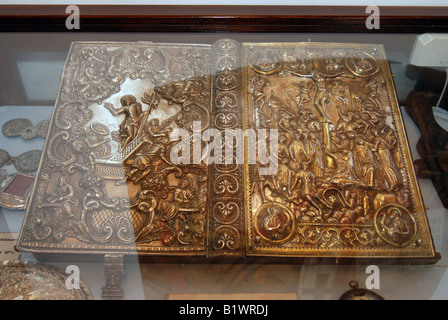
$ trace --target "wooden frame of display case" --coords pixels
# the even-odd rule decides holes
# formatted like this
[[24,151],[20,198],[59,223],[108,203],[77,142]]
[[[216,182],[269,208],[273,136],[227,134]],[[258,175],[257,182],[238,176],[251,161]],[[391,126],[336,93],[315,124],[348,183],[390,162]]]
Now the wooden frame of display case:
[[[80,22],[82,26],[78,31],[85,32],[103,31],[118,32],[277,32],[350,32],[396,33],[448,32],[448,7],[401,7],[393,6],[379,7],[381,20],[380,29],[367,30],[365,22],[370,13],[366,13],[366,7],[362,6],[220,6],[201,5],[163,6],[140,5],[136,6],[126,5],[80,5]],[[59,5],[1,5],[0,10],[0,31],[7,32],[55,32],[66,31],[65,21],[69,15],[66,11],[67,6]]]

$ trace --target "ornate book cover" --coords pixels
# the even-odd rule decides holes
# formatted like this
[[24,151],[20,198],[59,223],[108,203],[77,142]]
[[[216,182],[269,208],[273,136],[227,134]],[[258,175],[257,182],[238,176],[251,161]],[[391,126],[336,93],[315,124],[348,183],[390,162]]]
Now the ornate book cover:
[[211,45],[183,44],[91,42],[75,42],[70,49],[40,166],[18,242],[18,250],[43,253],[122,254],[196,256],[262,256],[351,258],[380,258],[437,259],[419,187],[413,170],[411,157],[387,59],[382,45],[314,43],[244,43],[223,39]]

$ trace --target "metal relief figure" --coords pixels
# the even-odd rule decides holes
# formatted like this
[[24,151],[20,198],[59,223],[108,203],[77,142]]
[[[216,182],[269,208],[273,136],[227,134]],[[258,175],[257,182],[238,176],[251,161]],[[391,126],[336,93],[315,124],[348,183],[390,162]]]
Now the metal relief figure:
[[354,171],[354,158],[355,136],[352,132],[339,131],[341,132],[332,132],[335,133],[332,137],[331,142],[332,148],[331,153],[337,164],[336,169],[331,178],[330,178],[332,182],[342,184],[360,184],[360,182],[356,175]]
[[273,123],[275,127],[278,123],[282,109],[284,109],[282,101],[276,97],[274,91],[271,91],[268,99],[267,100],[266,109],[265,115],[267,120],[265,120],[266,124],[268,124]]
[[355,174],[367,187],[372,188],[376,188],[380,182],[378,176],[381,167],[378,164],[375,160],[372,148],[376,147],[359,134],[355,139],[354,156]]
[[319,113],[323,120],[327,121],[328,113],[327,106],[330,101],[330,93],[327,87],[327,79],[331,79],[336,78],[342,75],[342,73],[332,74],[326,74],[316,70],[314,70],[309,74],[304,74],[293,72],[288,72],[292,75],[303,78],[309,78],[313,80],[316,86],[317,91],[314,96],[314,106]]
[[197,208],[198,204],[197,199],[197,193],[193,186],[192,182],[190,178],[185,178],[180,181],[179,185],[174,194],[174,201],[180,205],[180,207],[185,208]]
[[73,217],[75,216],[72,208],[75,203],[74,197],[75,195],[73,187],[69,184],[67,182],[65,177],[61,176],[58,180],[56,184],[56,188],[52,194],[48,196],[45,202],[42,206],[44,207],[55,208],[57,211],[59,208],[63,210],[64,217]]
[[314,96],[313,103],[315,108],[318,112],[321,119],[323,130],[323,139],[325,144],[327,148],[330,148],[331,141],[330,140],[330,127],[329,129],[330,121],[328,111],[328,105],[330,102],[331,97],[330,92],[327,86],[327,79],[332,79],[340,77],[344,73],[329,74],[323,73],[318,70],[314,69],[310,74],[304,74],[293,72],[288,72],[292,75],[297,76],[303,78],[309,78],[313,80],[316,86],[316,92]]
[[123,114],[124,118],[120,124],[119,130],[121,138],[121,146],[123,150],[131,141],[135,139],[138,133],[143,122],[144,115],[142,111],[142,107],[140,103],[138,103],[133,95],[125,95],[120,98],[121,108],[115,109],[110,103],[106,103],[105,107],[115,116]]
[[385,184],[387,185],[387,189],[390,191],[396,190],[402,183],[402,179],[400,171],[397,167],[396,163],[391,150],[395,148],[386,141],[380,137],[375,137],[375,148],[373,149],[378,162],[382,169],[383,174],[385,179]]
[[311,99],[311,95],[315,89],[315,84],[311,81],[300,81],[302,82],[292,84],[286,87],[288,94],[289,101],[291,101],[294,105],[291,112],[298,115],[303,111],[304,105],[312,101]]
[[382,216],[381,225],[388,237],[392,239],[394,243],[401,244],[408,238],[411,231],[410,227],[406,221],[406,220],[402,218],[401,213],[395,209],[390,212],[389,216],[390,222],[386,224],[385,219],[386,221],[386,215]]
[[303,136],[300,132],[296,132],[293,136],[289,148],[289,154],[291,158],[292,162],[291,162],[290,166],[293,170],[297,170],[301,167],[301,163],[306,159],[305,145],[305,141],[303,140]]

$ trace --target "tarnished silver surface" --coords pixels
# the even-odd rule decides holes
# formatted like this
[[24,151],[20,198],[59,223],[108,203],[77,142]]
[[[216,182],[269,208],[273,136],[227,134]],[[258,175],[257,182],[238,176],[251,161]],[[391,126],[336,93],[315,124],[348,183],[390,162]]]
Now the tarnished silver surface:
[[33,127],[32,123],[29,119],[23,118],[15,118],[17,119],[12,119],[6,122],[2,127],[2,133],[7,137],[13,137],[20,136],[28,130],[32,129]]
[[40,263],[16,261],[4,261],[0,263],[0,300],[92,300],[93,298],[88,287],[81,280],[79,283],[79,288],[68,289],[66,283],[67,278],[69,275],[62,270],[54,266]]
[[9,137],[16,137],[21,136],[25,140],[29,140],[38,137],[45,138],[48,130],[50,119],[46,119],[41,121],[34,126],[30,120],[25,118],[15,118],[17,119],[12,119],[4,123],[2,127],[2,132],[4,136]]
[[16,169],[20,172],[25,173],[35,172],[38,169],[42,153],[42,150],[30,150],[22,153],[16,156],[11,156],[6,150],[0,149],[0,167],[7,165],[13,164]]
[[13,163],[15,168],[20,172],[28,173],[37,171],[41,157],[42,153],[42,150],[31,150],[23,153],[15,157],[10,157],[10,158]]
[[170,133],[176,129],[192,130],[193,121],[201,121],[203,131],[210,125],[211,72],[211,46],[143,43],[89,43],[73,43],[67,62],[42,161],[34,191],[19,240],[19,249],[43,252],[73,252],[104,253],[108,252],[162,254],[207,254],[208,168],[203,164],[173,164],[170,159],[171,148],[176,142],[170,141]]

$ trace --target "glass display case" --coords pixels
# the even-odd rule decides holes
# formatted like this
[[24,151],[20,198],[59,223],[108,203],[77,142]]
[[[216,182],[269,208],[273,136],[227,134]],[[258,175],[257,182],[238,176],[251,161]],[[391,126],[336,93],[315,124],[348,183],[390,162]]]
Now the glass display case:
[[[448,103],[446,87],[448,7],[380,7],[301,7],[217,6],[73,6],[66,13],[66,6],[0,6],[0,125],[2,129],[0,157],[1,170],[0,255],[0,299],[77,299],[228,300],[445,299],[448,293],[447,259]],[[251,131],[268,138],[251,159]],[[228,130],[242,130],[243,139],[206,144],[224,136]],[[260,174],[274,159],[276,170]],[[261,147],[269,158],[260,166]],[[184,133],[187,144],[178,144]]]

